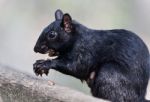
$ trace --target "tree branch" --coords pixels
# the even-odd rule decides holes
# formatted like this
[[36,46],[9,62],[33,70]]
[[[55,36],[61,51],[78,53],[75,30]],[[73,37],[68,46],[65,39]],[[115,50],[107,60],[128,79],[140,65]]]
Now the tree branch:
[[47,80],[42,80],[32,76],[18,71],[14,69],[8,68],[10,67],[0,65],[0,102],[109,102],[107,101],[101,100],[84,94],[80,92],[64,87],[55,85],[53,86],[48,85],[48,84]]

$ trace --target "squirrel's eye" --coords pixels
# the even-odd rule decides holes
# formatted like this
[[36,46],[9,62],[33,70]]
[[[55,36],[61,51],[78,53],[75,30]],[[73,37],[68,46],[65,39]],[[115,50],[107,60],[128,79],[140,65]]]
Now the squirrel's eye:
[[48,40],[53,39],[55,39],[57,36],[57,32],[53,31],[50,31],[50,34],[49,32],[47,36]]

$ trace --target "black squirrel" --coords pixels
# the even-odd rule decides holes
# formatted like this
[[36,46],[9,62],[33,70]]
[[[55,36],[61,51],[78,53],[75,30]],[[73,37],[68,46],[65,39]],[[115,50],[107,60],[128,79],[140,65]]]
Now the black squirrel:
[[55,59],[51,60],[38,60],[34,63],[33,68],[34,66],[34,71],[37,75],[48,74],[49,69],[53,69],[62,73],[73,76],[81,80],[86,80],[91,90],[92,95],[96,97],[105,99],[109,100],[113,102],[150,102],[144,99],[146,92],[147,84],[148,86],[150,63],[150,58],[148,49],[142,40],[134,33],[127,30],[122,29],[106,30],[96,30],[90,29],[75,21],[71,17],[68,13],[63,14],[61,10],[57,10],[55,13],[56,20],[46,27],[40,35],[34,48],[34,51],[43,54],[49,53],[49,56],[59,56]]

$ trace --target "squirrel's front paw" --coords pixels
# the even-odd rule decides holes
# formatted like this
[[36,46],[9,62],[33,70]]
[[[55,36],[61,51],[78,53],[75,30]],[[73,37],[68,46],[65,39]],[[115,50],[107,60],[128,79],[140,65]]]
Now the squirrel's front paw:
[[42,74],[44,74],[48,75],[49,71],[48,62],[45,60],[37,60],[33,65],[33,69],[36,75],[38,76],[38,75],[42,76]]

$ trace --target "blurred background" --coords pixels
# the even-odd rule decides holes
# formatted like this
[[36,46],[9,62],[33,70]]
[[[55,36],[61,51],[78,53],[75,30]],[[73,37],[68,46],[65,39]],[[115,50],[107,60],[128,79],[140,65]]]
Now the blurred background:
[[[33,52],[33,48],[36,42],[38,37],[43,29],[45,27],[53,21],[54,21],[54,13],[57,9],[61,9],[64,12],[70,13],[73,19],[74,19],[90,28],[99,29],[122,29],[122,28],[130,30],[138,34],[145,42],[150,50],[150,0],[0,0],[0,63],[7,65],[27,73],[34,75],[33,70],[32,64],[38,59],[44,59],[48,58],[47,55],[43,55],[37,54]],[[48,77],[45,76],[43,77],[53,81],[57,83],[55,84],[66,86],[83,92],[89,94],[90,90],[84,82],[83,85],[80,81],[74,78],[60,73],[55,71],[51,70]],[[146,98],[150,99],[150,94],[148,94]],[[150,87],[147,91],[150,92]]]

